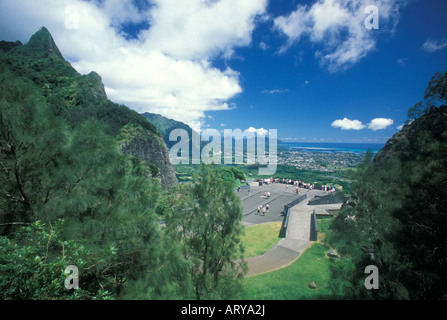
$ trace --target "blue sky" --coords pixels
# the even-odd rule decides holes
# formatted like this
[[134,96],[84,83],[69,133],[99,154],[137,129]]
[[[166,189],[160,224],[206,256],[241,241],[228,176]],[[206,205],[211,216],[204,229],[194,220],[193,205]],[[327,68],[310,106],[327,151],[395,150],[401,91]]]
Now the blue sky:
[[[109,98],[141,112],[154,112],[194,125],[200,121],[202,128],[227,129],[278,129],[278,138],[288,141],[363,142],[385,142],[405,122],[408,108],[422,99],[426,85],[435,72],[447,70],[447,2],[443,0],[247,0],[149,0],[56,1],[46,0],[0,0],[0,39],[27,42],[30,36],[42,26],[47,26],[64,55],[81,74],[95,70],[102,76]],[[369,14],[364,11],[369,4],[378,8],[379,28],[368,30],[363,23]]]

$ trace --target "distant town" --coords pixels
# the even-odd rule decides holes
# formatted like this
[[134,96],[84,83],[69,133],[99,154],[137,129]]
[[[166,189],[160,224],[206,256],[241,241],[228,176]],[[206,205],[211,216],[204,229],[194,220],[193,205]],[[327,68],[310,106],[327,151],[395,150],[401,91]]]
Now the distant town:
[[352,168],[358,165],[363,158],[362,154],[347,152],[330,153],[322,152],[307,152],[292,150],[282,150],[278,152],[278,165],[290,165],[302,170],[325,172],[336,172],[343,169]]

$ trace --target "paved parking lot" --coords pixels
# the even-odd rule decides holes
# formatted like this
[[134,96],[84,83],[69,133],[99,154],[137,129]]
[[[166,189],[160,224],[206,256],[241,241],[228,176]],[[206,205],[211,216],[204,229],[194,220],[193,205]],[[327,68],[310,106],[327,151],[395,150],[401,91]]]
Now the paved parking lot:
[[[263,223],[283,221],[283,216],[281,213],[284,209],[284,205],[289,203],[305,194],[309,193],[307,189],[301,189],[297,195],[295,189],[292,185],[278,184],[280,183],[273,184],[258,186],[251,186],[250,191],[244,190],[237,192],[243,203],[243,212],[244,216],[242,222],[244,226],[248,226]],[[257,210],[258,206],[268,204],[270,205],[269,212],[266,212],[265,216],[261,216],[257,214]],[[270,198],[264,196],[265,192],[270,192]]]

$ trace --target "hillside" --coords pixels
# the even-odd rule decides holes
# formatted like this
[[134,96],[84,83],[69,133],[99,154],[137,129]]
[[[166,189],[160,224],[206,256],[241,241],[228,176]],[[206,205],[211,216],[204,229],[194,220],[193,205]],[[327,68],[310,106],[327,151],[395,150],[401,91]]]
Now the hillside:
[[[374,157],[366,158],[354,173],[352,191],[348,200],[331,227],[335,232],[331,243],[342,255],[353,257],[355,265],[339,273],[340,280],[344,279],[353,284],[352,288],[347,289],[354,298],[371,299],[445,299],[447,292],[447,169],[447,89],[447,72],[436,74],[429,83],[423,102],[416,104],[419,116],[410,118],[402,130],[389,139],[384,147]],[[365,290],[364,282],[365,276],[363,272],[368,265],[375,265],[380,272],[380,290]],[[410,116],[414,107],[409,109]]]
[[178,142],[176,141],[170,141],[169,138],[170,133],[175,129],[182,129],[186,131],[191,138],[192,134],[192,128],[184,123],[179,121],[173,120],[157,114],[147,112],[142,114],[142,116],[155,126],[162,136],[168,148],[170,148]]
[[203,166],[194,184],[178,185],[166,145],[156,127],[136,112],[108,100],[100,76],[94,72],[84,75],[77,73],[63,57],[47,29],[42,28],[25,44],[0,42],[0,300],[39,300],[158,299],[225,298],[235,290],[239,290],[244,267],[240,237],[242,233],[242,205],[234,190],[235,176],[232,171]]
[[[53,106],[55,114],[67,120],[73,128],[93,117],[104,123],[106,133],[114,137],[121,142],[122,151],[135,156],[152,168],[152,175],[160,179],[162,186],[168,188],[178,183],[174,171],[169,159],[168,151],[156,127],[136,112],[123,105],[116,104],[108,99],[100,75],[93,71],[86,75],[81,75],[65,60],[47,28],[43,27],[35,33],[25,45],[18,42],[0,42],[0,66],[2,73],[10,73],[19,78],[29,80],[46,102]],[[128,134],[129,125],[142,130],[133,130],[134,136]]]

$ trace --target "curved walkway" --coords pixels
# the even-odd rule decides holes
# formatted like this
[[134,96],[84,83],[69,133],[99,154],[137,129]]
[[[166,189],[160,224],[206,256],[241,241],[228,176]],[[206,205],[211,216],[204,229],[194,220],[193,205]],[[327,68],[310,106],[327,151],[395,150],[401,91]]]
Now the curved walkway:
[[[300,203],[290,209],[288,226],[286,236],[264,254],[259,256],[246,258],[248,269],[247,277],[273,271],[289,265],[296,260],[305,249],[311,244],[310,237],[310,229],[311,215],[314,209],[318,215],[325,214],[329,214],[327,210],[335,210],[340,209],[341,204],[311,205],[307,203],[316,196],[323,196],[328,194],[319,190],[308,191],[303,189],[295,198],[303,194],[307,194],[307,199]],[[278,215],[281,221],[283,219],[279,212],[272,211],[265,216],[271,216],[263,223],[267,222],[278,221]],[[253,217],[249,216],[255,214],[250,212],[244,216],[244,221],[253,221]],[[284,188],[283,193],[289,193],[284,185],[279,185]],[[245,225],[252,225],[258,223],[245,223]],[[291,201],[281,203],[284,206]],[[277,195],[275,199],[279,199],[280,195]],[[280,191],[277,187],[276,191]],[[255,215],[260,218],[265,218]],[[268,188],[273,186],[266,186]]]

